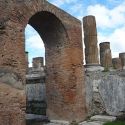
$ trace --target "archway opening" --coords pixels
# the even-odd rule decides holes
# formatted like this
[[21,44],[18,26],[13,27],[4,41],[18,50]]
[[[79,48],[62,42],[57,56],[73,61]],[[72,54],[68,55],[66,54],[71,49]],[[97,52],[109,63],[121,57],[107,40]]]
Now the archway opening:
[[27,114],[46,115],[46,108],[45,91],[45,70],[44,72],[45,65],[44,61],[45,57],[45,49],[43,41],[38,33],[31,25],[27,24],[27,25],[25,29],[25,47],[26,61],[27,65],[26,80],[26,112]]
[[[25,29],[25,50],[26,54],[29,54],[25,56],[27,57],[26,58],[28,59],[28,67],[33,67],[33,58],[39,57],[43,57],[44,59],[45,55],[45,49],[44,44],[42,39],[38,33],[31,25],[27,24],[26,28]],[[44,60],[43,65],[45,65],[45,61]]]

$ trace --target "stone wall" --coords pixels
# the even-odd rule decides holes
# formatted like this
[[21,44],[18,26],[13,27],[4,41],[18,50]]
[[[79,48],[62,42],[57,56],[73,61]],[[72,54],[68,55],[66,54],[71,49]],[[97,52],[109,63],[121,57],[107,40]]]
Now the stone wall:
[[111,71],[109,72],[87,72],[86,75],[86,79],[85,77],[86,83],[86,94],[87,106],[89,114],[89,115],[98,114],[104,114],[113,115],[117,116],[117,115],[121,114],[122,111],[125,111],[125,76],[125,72],[123,71]]
[[[46,94],[45,79],[45,75],[44,68],[42,67],[38,67],[40,68],[30,68],[30,70],[28,74],[26,76],[26,95],[27,99],[26,112],[29,114],[35,114],[42,115],[46,115],[46,110],[47,106],[46,101]],[[39,65],[39,62],[38,63]]]
[[14,88],[11,86],[4,83],[0,83],[0,124],[3,125],[25,125],[25,109],[26,103],[25,104],[26,97],[25,99],[25,94],[24,90],[21,90]]
[[26,113],[29,114],[35,114],[42,115],[46,115],[46,109],[47,107],[45,95],[46,91],[45,93],[45,84],[38,83],[36,84],[27,84],[26,86],[27,98],[27,102]]
[[24,88],[23,81],[19,74],[12,70],[12,68],[2,67],[0,67],[0,124],[3,125],[25,125],[25,114],[26,102],[26,98]]

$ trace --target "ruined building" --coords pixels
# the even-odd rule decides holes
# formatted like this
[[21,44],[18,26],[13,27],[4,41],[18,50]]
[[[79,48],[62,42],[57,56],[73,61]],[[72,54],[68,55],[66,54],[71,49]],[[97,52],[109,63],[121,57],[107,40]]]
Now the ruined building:
[[[82,32],[81,22],[67,13],[46,1],[47,0],[9,0],[9,2],[5,0],[1,0],[0,3],[0,52],[0,123],[3,125],[26,125],[25,118],[25,112],[30,113],[43,113],[48,116],[49,120],[58,120],[75,121],[79,122],[85,120],[88,115],[98,114],[102,114],[104,113],[112,115],[117,115],[121,112],[125,111],[124,104],[125,106],[125,84],[124,86],[125,78],[125,74],[124,70],[125,64],[125,54],[121,53],[118,58],[112,59],[110,47],[109,43],[100,44],[100,60],[101,64],[100,66],[99,59],[97,34],[95,17],[91,16],[87,16],[83,18],[84,41],[85,45],[85,53],[86,65],[84,69],[83,60]],[[45,46],[46,65],[44,69],[42,62],[43,58],[35,58],[33,61],[33,68],[28,69],[28,60],[27,62],[28,53],[25,53],[25,40],[24,31],[27,24],[30,24],[39,34],[42,38]],[[105,67],[113,67],[105,71]],[[27,92],[25,95],[25,87]],[[43,71],[43,70],[45,70],[45,75]],[[45,111],[40,111],[39,109],[43,110]],[[26,104],[27,106],[27,112],[26,109]]]
[[[25,113],[24,115],[26,97],[24,96],[22,99],[24,103],[23,109],[20,100],[20,95],[22,98],[22,95],[19,89],[23,89],[26,80],[25,78],[27,66],[26,62],[25,49],[25,40],[24,31],[27,24],[30,24],[40,35],[44,41],[46,57],[46,88],[47,116],[51,119],[63,120],[74,121],[72,120],[81,121],[86,118],[85,93],[85,89],[83,59],[82,37],[81,26],[81,21],[73,17],[67,13],[51,4],[45,0],[12,0],[8,1],[2,0],[0,2],[0,40],[1,38],[0,47],[0,66],[1,76],[0,80],[3,84],[3,89],[6,85],[11,91],[8,96],[11,96],[11,93],[14,94],[14,98],[10,98],[9,105],[13,107],[11,108],[5,105],[9,102],[3,101],[3,98],[9,98],[0,93],[0,101],[1,107],[5,107],[6,110],[3,111],[3,108],[0,108],[0,122],[4,125],[14,125],[25,125]],[[16,95],[13,93],[13,89],[18,92],[20,93]],[[13,120],[11,119],[19,119],[16,121],[10,122]],[[17,103],[14,102],[13,99],[17,99]],[[9,75],[9,79],[7,76],[4,80],[3,77]],[[15,111],[16,106],[19,110]],[[6,123],[2,122],[2,120],[6,121]]]
[[[113,58],[112,60],[112,56],[110,46],[110,42],[104,42],[100,43],[100,60],[101,66],[104,68],[99,68],[99,62],[97,63],[92,63],[93,57],[92,59],[92,55],[95,58],[97,53],[89,53],[85,52],[89,55],[84,55],[90,57],[91,57],[88,64],[86,64],[85,67],[85,69],[89,67],[89,68],[93,68],[93,69],[85,70],[85,83],[86,95],[86,99],[87,115],[89,116],[99,114],[106,114],[116,116],[121,115],[123,111],[124,113],[125,97],[124,99],[125,91],[125,84],[124,86],[125,78],[125,73],[123,69],[124,66],[124,53],[120,53],[119,56],[119,58]],[[94,40],[88,40],[87,43],[88,45],[86,46],[91,48],[91,47],[93,44],[92,41]],[[38,90],[41,91],[42,96],[46,96],[45,95],[45,89],[42,88]],[[91,17],[94,18],[95,23],[96,23],[95,18],[92,16],[86,16],[88,17],[84,17],[84,19],[86,18],[91,20]],[[45,113],[43,112],[46,111],[46,107],[41,107],[45,110],[41,113]],[[89,30],[93,27],[90,27],[86,30]],[[34,113],[39,114],[39,112],[31,112]],[[88,42],[92,42],[91,43],[89,46]],[[37,97],[37,94],[32,94],[35,96],[36,95]],[[84,42],[86,42],[86,39],[84,39]],[[30,89],[32,89],[31,85],[30,87],[29,85]],[[45,100],[44,99],[45,103],[46,97],[44,97]],[[94,44],[94,46],[97,46],[97,43],[96,45]],[[39,65],[39,61],[36,61],[38,63]],[[35,58],[37,59],[39,60],[39,58]],[[35,92],[35,88],[33,91]],[[86,65],[87,65],[89,66],[86,67]],[[123,60],[123,63],[120,62],[122,62]],[[33,74],[32,77],[33,79]],[[45,77],[46,79],[46,74]],[[31,108],[33,107],[32,105]],[[119,106],[120,104],[120,108]]]
[[[106,114],[116,116],[121,115],[125,110],[125,96],[124,98],[125,92],[125,84],[124,86],[125,80],[125,75],[124,64],[125,58],[124,53],[120,53],[118,58],[112,58],[112,56],[109,42],[103,42],[99,44],[100,50],[100,63],[103,68],[99,68],[98,65],[93,68],[92,65],[90,68],[92,68],[88,70],[88,66],[85,66],[85,69],[87,69],[85,73],[85,77],[86,97],[86,105],[88,110],[88,114],[89,116],[99,114]],[[97,41],[96,22],[93,16],[88,16],[83,18],[84,37],[85,49],[85,53],[86,65],[88,65],[88,60],[89,58],[89,63],[91,63],[91,65],[95,64],[93,63],[99,64],[97,60],[98,54],[97,56],[98,49],[97,45]],[[87,29],[86,26],[86,25],[88,25]],[[95,58],[96,56],[96,60],[95,62]]]

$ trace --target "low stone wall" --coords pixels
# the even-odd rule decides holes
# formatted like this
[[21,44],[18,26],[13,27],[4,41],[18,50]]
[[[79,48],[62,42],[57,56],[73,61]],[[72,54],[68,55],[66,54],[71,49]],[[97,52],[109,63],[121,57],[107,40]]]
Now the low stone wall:
[[27,108],[26,112],[32,114],[46,115],[46,106],[47,108],[46,103],[46,97],[45,92],[46,94],[45,89],[45,84],[39,83],[35,83],[37,84],[27,84],[26,87],[27,103]]
[[28,114],[35,114],[42,115],[46,115],[46,107],[47,109],[46,100],[46,94],[45,79],[45,73],[43,68],[42,67],[37,69],[35,68],[36,69],[32,68],[30,69],[28,74],[26,76],[26,94],[27,98],[26,111]]
[[125,71],[117,71],[107,72],[103,72],[99,71],[101,72],[86,72],[86,79],[85,77],[86,85],[86,96],[87,106],[89,114],[89,115],[98,114],[107,114],[116,116],[121,114],[121,112],[125,111]]
[[25,94],[24,90],[21,90],[14,88],[11,86],[4,83],[0,83],[0,125],[25,125],[25,109],[26,103],[25,103],[26,101]]

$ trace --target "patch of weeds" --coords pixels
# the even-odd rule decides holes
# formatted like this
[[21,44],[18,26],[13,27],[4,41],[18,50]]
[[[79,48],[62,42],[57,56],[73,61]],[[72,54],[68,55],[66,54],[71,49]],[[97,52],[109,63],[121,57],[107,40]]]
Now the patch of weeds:
[[114,122],[109,122],[102,124],[105,125],[125,125],[125,121],[112,121]]

